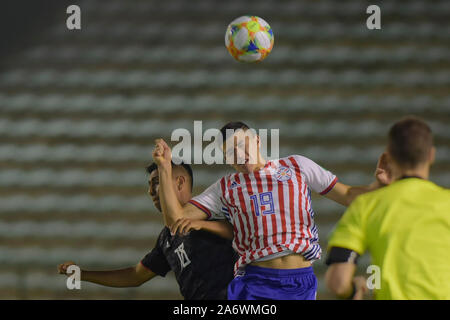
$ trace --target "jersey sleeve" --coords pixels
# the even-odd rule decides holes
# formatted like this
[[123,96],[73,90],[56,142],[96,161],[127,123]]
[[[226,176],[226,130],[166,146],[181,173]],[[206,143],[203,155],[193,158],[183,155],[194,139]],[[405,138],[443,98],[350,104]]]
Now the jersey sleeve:
[[307,158],[302,156],[296,155],[295,158],[300,168],[301,172],[305,178],[307,185],[314,191],[322,195],[327,194],[334,186],[337,183],[338,179],[334,174],[327,170],[326,170],[313,161]]
[[365,217],[365,212],[363,198],[361,196],[353,201],[337,224],[329,239],[328,248],[335,247],[339,247],[352,250],[361,255],[367,250],[367,241]]
[[209,220],[215,220],[226,219],[226,214],[225,209],[222,204],[221,197],[221,192],[220,179],[207,188],[204,192],[199,195],[192,198],[189,202],[201,210],[207,215]]
[[161,242],[162,233],[158,239],[156,246],[142,259],[140,263],[146,268],[160,276],[164,277],[171,269],[171,268],[162,250],[161,246],[162,240]]

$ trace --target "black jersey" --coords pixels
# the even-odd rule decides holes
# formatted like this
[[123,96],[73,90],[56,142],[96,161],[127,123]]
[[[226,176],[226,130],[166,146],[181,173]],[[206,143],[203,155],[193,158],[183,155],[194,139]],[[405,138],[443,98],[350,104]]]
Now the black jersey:
[[155,273],[164,277],[168,271],[173,270],[180,288],[180,292],[186,300],[198,299],[206,299],[225,300],[227,296],[227,287],[233,278],[233,266],[238,257],[236,252],[233,250],[231,241],[208,232],[204,231],[191,231],[187,236],[171,236],[169,228],[165,227],[160,234],[158,238],[157,243],[153,250],[144,257],[141,262],[143,265]]

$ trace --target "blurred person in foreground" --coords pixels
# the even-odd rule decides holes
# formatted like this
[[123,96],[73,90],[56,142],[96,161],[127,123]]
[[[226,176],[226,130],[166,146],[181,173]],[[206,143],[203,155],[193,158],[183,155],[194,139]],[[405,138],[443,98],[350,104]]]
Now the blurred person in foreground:
[[[227,286],[233,278],[233,265],[238,257],[232,248],[231,243],[233,232],[230,224],[224,220],[222,221],[194,221],[187,223],[191,232],[181,235],[171,235],[169,228],[165,227],[159,235],[156,246],[138,263],[134,266],[118,270],[96,271],[81,270],[81,280],[112,287],[137,287],[157,276],[165,276],[170,270],[174,271],[182,296],[188,300],[208,299],[215,300],[225,300],[227,296]],[[176,192],[176,197],[180,204],[184,205],[192,198],[193,176],[191,167],[187,164],[176,165],[172,163],[172,179],[173,187]],[[149,188],[148,193],[157,209],[161,212],[159,188],[159,175],[157,165],[153,163],[147,167]],[[58,272],[67,275],[67,268],[75,263],[70,261],[58,265]]]
[[328,249],[326,280],[328,288],[339,297],[346,298],[361,299],[368,290],[365,277],[354,277],[358,257],[366,251],[370,252],[373,264],[380,268],[380,286],[374,290],[376,299],[384,300],[391,299],[450,299],[450,190],[441,187],[428,180],[430,167],[435,158],[435,149],[431,130],[425,122],[418,118],[409,116],[392,125],[388,135],[388,145],[384,157],[392,181],[389,186],[358,196],[349,207],[338,223],[328,243]]

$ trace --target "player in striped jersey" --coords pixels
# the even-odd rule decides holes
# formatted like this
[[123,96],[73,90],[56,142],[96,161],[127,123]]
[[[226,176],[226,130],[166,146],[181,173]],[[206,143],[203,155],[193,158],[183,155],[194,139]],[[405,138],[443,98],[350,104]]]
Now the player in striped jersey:
[[[316,299],[317,281],[311,266],[312,262],[320,258],[321,250],[318,240],[317,227],[314,222],[314,213],[311,206],[311,189],[316,192],[344,205],[348,205],[358,195],[382,186],[386,173],[382,168],[377,168],[377,181],[368,186],[360,187],[353,187],[337,182],[336,176],[305,157],[297,155],[288,156],[277,160],[267,161],[262,157],[259,148],[259,137],[248,133],[249,127],[241,122],[230,122],[221,129],[223,138],[225,158],[237,172],[221,178],[199,195],[193,198],[183,207],[177,202],[171,186],[168,182],[171,175],[171,150],[163,140],[159,139],[153,152],[153,158],[158,165],[160,176],[161,204],[168,223],[172,225],[172,232],[186,232],[183,218],[196,219],[208,219],[225,216],[232,224],[234,232],[233,246],[240,256],[235,266],[235,278],[228,287],[228,299]],[[227,129],[235,132],[231,137],[226,135]],[[254,153],[251,147],[252,143],[257,146]]]

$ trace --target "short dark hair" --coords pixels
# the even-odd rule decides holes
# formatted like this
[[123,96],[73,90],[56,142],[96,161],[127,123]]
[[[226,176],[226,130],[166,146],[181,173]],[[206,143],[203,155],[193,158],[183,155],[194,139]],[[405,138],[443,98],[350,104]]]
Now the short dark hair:
[[394,124],[391,128],[388,135],[388,151],[395,161],[400,165],[407,168],[415,168],[426,161],[433,146],[433,138],[431,129],[422,119],[412,116],[407,116]]
[[[177,167],[183,167],[187,172],[190,178],[190,183],[191,191],[193,188],[193,173],[192,169],[190,165],[183,162],[182,161],[179,165],[175,164],[172,160],[172,168]],[[150,174],[155,170],[157,170],[158,169],[157,164],[153,162],[145,168],[147,173]]]
[[251,128],[248,125],[243,122],[239,121],[234,121],[236,122],[229,122],[223,126],[220,130],[223,140],[224,143],[226,140],[226,133],[227,129],[237,130],[240,129],[244,130],[244,131]]

